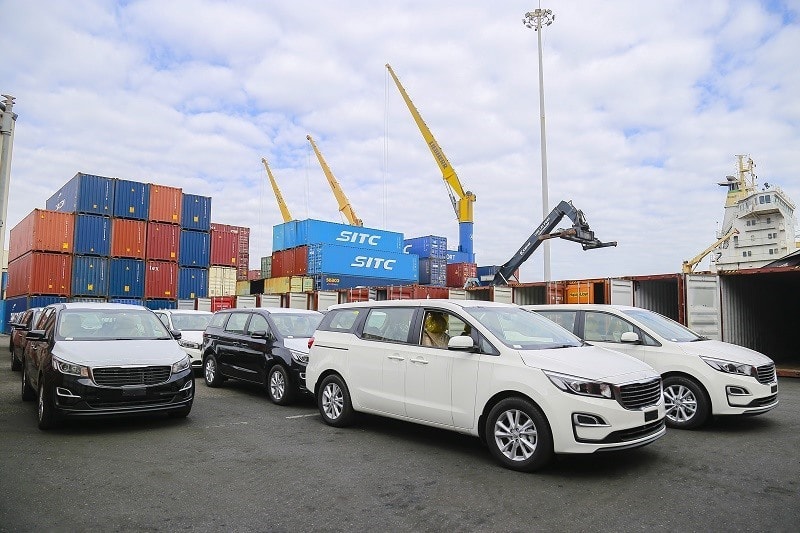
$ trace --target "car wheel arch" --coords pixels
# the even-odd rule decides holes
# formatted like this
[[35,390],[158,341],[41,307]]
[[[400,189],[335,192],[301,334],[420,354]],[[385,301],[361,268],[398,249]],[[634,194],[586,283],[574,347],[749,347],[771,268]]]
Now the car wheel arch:
[[328,376],[332,375],[336,375],[346,383],[346,381],[340,372],[336,370],[332,369],[328,369],[319,375],[317,380],[314,384],[313,390],[314,396],[317,396],[319,392],[319,386]]
[[687,379],[693,382],[700,388],[709,404],[709,406],[713,407],[711,397],[709,392],[705,385],[693,375],[685,372],[677,371],[670,371],[664,372],[661,376],[662,382],[668,378],[674,377],[678,377],[682,378]]
[[518,391],[512,390],[506,390],[497,393],[490,398],[484,405],[478,420],[478,431],[480,440],[486,445],[486,434],[485,430],[486,422],[489,414],[495,405],[508,398],[518,398],[529,402],[543,413],[549,429],[552,434],[552,428],[548,419],[545,411],[539,403],[528,395]]

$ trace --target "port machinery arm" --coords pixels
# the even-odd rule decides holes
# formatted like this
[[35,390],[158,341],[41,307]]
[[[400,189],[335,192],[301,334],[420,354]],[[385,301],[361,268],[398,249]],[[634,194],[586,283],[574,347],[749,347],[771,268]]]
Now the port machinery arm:
[[308,134],[307,137],[319,161],[321,166],[339,206],[339,211],[343,213],[349,224],[356,226],[363,226],[362,220],[358,218],[345,194],[342,190],[340,186],[316,145],[312,137]]
[[284,222],[291,222],[293,219],[284,200],[266,159],[262,157],[262,162],[265,168],[273,190]]
[[[443,179],[448,187],[448,193],[456,215],[460,224],[473,224],[473,205],[476,199],[475,194],[470,191],[465,191],[455,171],[407,93],[390,65],[386,63],[386,67],[411,113],[436,162],[441,170]],[[471,252],[471,243],[461,242],[459,247],[464,251]],[[471,230],[467,234],[471,237]]]
[[[561,201],[547,216],[510,260],[500,267],[490,285],[506,285],[514,272],[525,262],[541,243],[544,240],[556,237],[580,243],[584,250],[613,246],[617,245],[617,241],[602,242],[595,237],[586,220],[582,211],[574,207],[571,202]],[[565,215],[572,220],[573,224],[571,228],[552,231]]]
[[720,246],[733,236],[739,233],[738,229],[733,228],[714,243],[690,260],[683,262],[682,269],[682,273],[692,273],[697,265],[712,251],[716,248]]

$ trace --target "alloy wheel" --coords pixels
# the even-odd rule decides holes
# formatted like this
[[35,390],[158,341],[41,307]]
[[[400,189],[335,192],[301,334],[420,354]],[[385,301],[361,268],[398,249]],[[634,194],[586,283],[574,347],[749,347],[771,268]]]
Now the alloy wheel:
[[494,437],[497,447],[506,458],[513,461],[523,461],[529,459],[535,452],[538,440],[538,431],[533,421],[524,411],[517,409],[510,409],[501,414],[494,425]]
[[283,397],[285,392],[286,384],[283,374],[280,371],[276,370],[271,373],[269,386],[271,395],[276,401],[280,401]]
[[325,414],[330,420],[336,420],[342,414],[344,402],[343,393],[342,389],[335,383],[328,383],[322,391],[322,407]]
[[684,423],[692,419],[697,412],[698,407],[697,403],[697,399],[692,391],[687,386],[677,384],[668,386],[664,389],[664,393],[666,416],[669,420],[680,423]]

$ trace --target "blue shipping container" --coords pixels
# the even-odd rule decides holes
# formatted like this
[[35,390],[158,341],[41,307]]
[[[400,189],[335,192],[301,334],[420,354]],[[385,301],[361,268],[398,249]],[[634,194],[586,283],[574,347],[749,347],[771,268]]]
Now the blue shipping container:
[[110,252],[111,232],[111,220],[109,217],[89,214],[75,214],[75,221],[73,252],[77,255],[92,255],[109,256]]
[[130,305],[134,305],[143,306],[144,304],[144,300],[140,298],[108,298],[109,303],[118,303]]
[[422,258],[447,259],[447,238],[440,236],[423,236],[425,237],[410,238],[404,240],[403,252],[415,254]]
[[113,213],[114,191],[114,179],[90,174],[78,173],[46,201],[46,209],[53,211],[85,213],[109,216]]
[[113,212],[114,217],[142,220],[148,220],[150,199],[150,185],[146,183],[117,179],[115,187],[115,192]]
[[112,258],[109,262],[109,297],[116,298],[144,298],[145,261],[136,259],[118,258]]
[[306,245],[325,244],[392,252],[402,252],[403,240],[403,235],[400,233],[377,229],[310,219],[296,221],[291,221],[273,227],[273,252]]
[[104,257],[92,256],[83,256],[75,255],[73,258],[71,292],[73,296],[86,296],[101,297],[104,299],[108,296],[109,268],[108,259]]
[[211,198],[209,197],[183,193],[182,198],[182,203],[181,224],[183,228],[201,231],[210,231],[211,225]]
[[460,251],[451,250],[447,250],[447,264],[458,263],[474,263],[474,254],[464,252]]
[[71,297],[68,302],[86,302],[103,303],[107,302],[107,298],[95,297]]
[[21,313],[30,308],[37,307],[44,307],[51,304],[66,302],[68,298],[59,296],[37,296],[21,295],[4,300],[5,306],[3,317],[3,328],[6,333],[10,332],[8,325],[12,315]]
[[190,230],[181,230],[180,234],[179,255],[179,266],[184,266],[206,268],[210,267],[210,233]]
[[411,254],[354,248],[332,244],[314,244],[308,246],[308,275],[329,273],[402,280],[416,283],[418,279],[418,256]]
[[159,299],[149,299],[144,301],[145,306],[152,310],[167,309],[177,309],[177,300]]
[[208,297],[209,275],[209,270],[206,268],[201,268],[179,267],[178,274],[178,286],[177,291],[178,299],[192,299],[200,297]]
[[447,263],[445,259],[419,258],[419,283],[424,285],[439,286],[445,287],[447,283]]
[[358,287],[381,287],[397,285],[408,285],[411,283],[407,280],[393,279],[358,276],[335,274],[316,274],[314,277],[315,290],[331,290],[346,289]]

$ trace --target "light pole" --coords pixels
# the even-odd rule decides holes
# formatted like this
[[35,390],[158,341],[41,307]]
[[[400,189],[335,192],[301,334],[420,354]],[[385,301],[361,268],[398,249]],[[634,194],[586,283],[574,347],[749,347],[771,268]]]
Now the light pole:
[[7,213],[7,205],[10,177],[12,150],[14,135],[14,126],[17,116],[13,113],[14,97],[9,95],[2,95],[4,101],[0,103],[0,260],[2,260],[5,248],[6,219]]
[[[542,214],[543,218],[547,216],[549,208],[547,172],[544,94],[541,28],[553,24],[555,16],[551,10],[539,8],[525,14],[523,22],[526,27],[534,29],[537,33],[538,46],[539,92],[540,122],[542,178]],[[549,240],[545,240],[543,244],[544,266],[544,282],[551,282],[550,263],[550,249]]]

